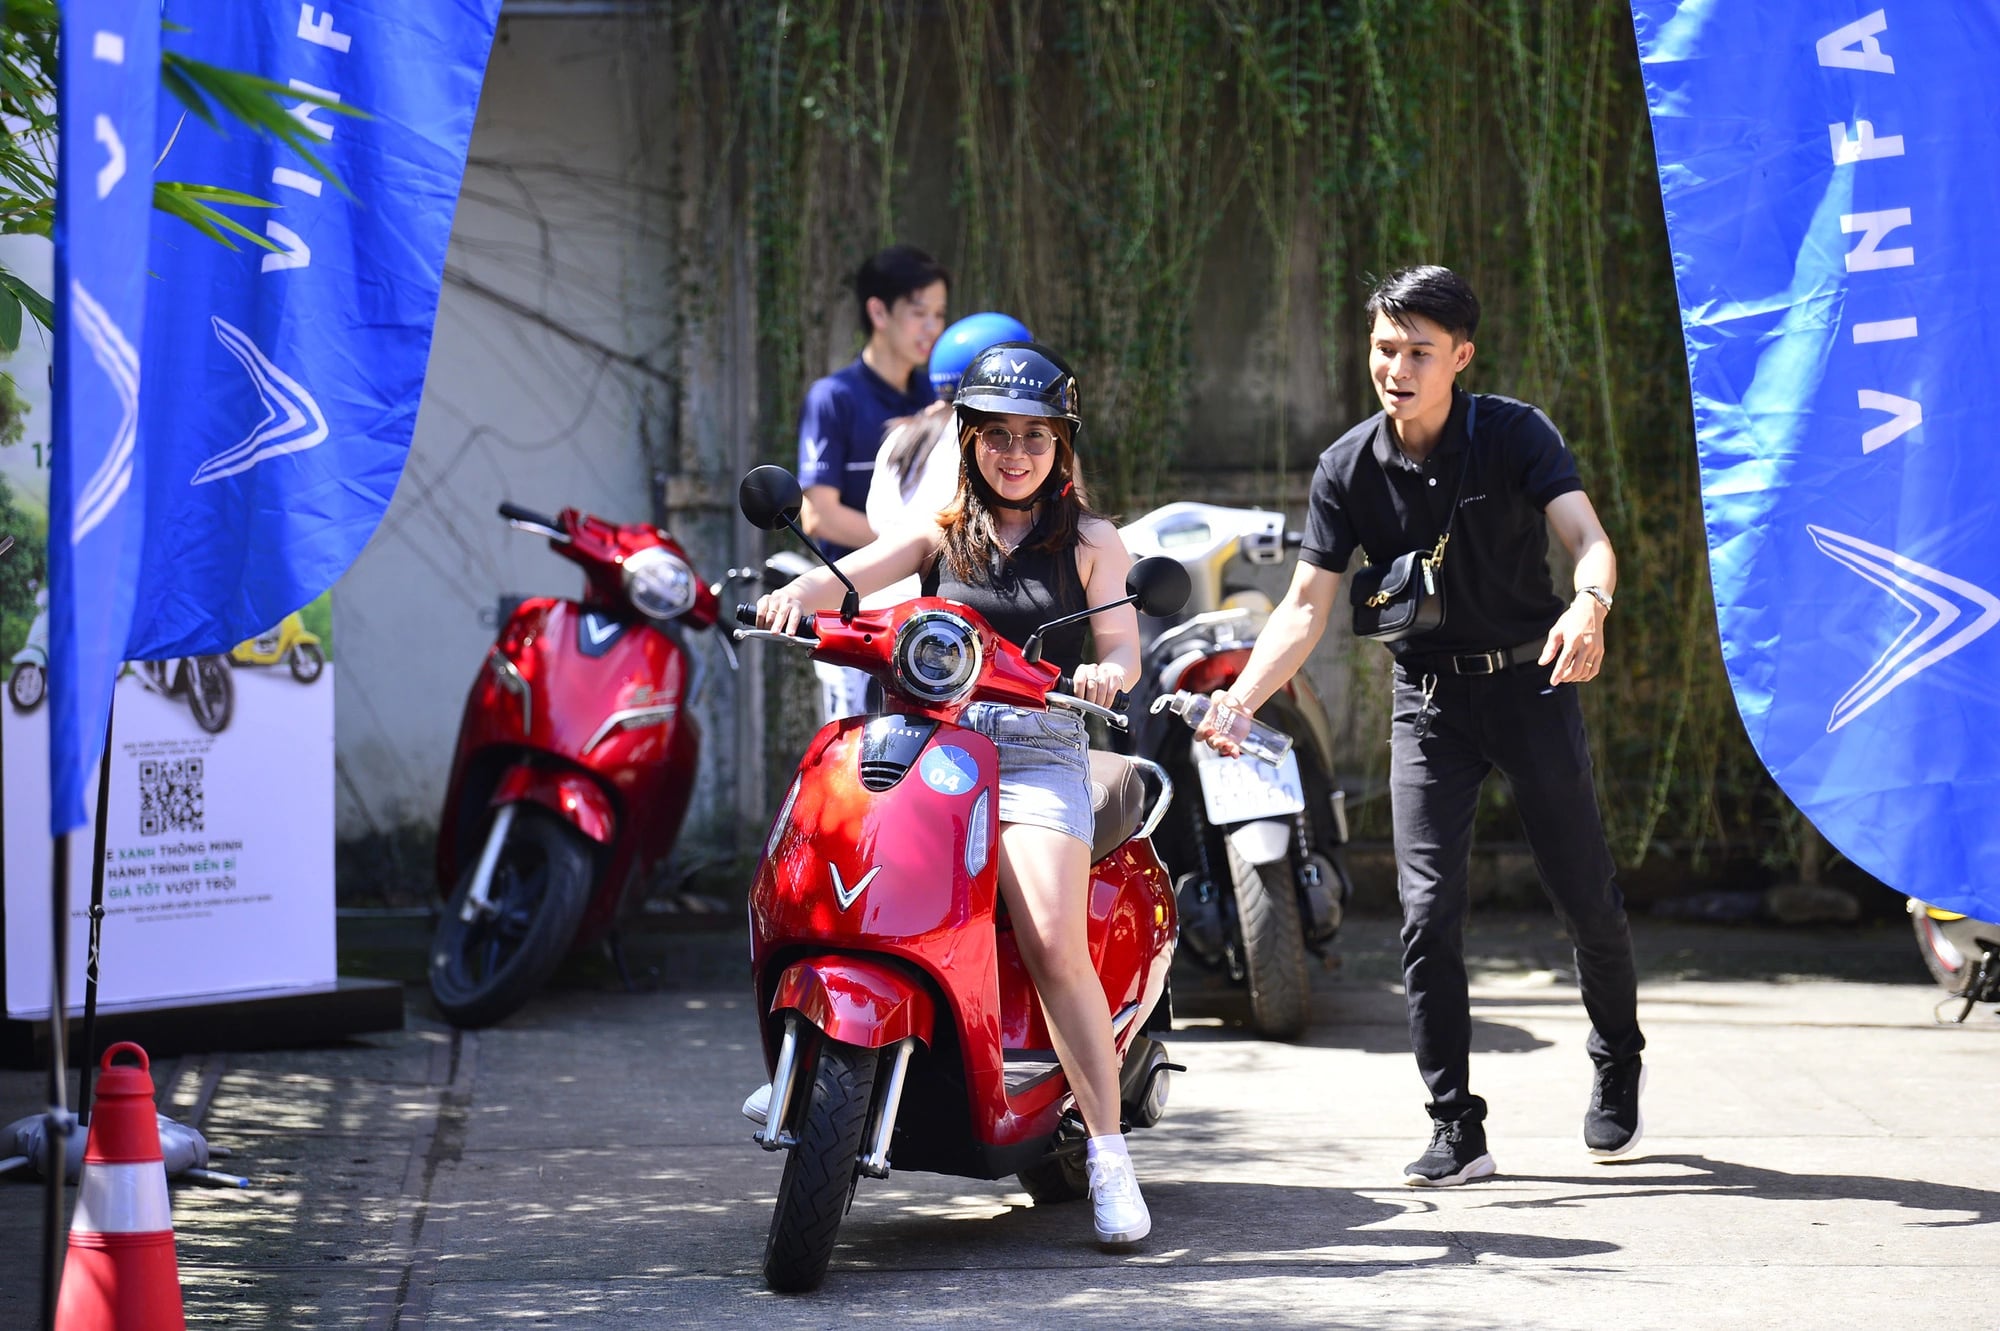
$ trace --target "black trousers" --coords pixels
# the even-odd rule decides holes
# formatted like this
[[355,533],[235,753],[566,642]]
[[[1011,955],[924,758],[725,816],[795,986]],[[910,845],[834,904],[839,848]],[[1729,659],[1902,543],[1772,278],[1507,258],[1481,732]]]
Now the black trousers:
[[1574,685],[1549,686],[1550,667],[1530,664],[1483,677],[1439,673],[1431,703],[1439,710],[1423,740],[1413,728],[1423,698],[1422,675],[1398,664],[1394,694],[1390,779],[1408,1011],[1413,1048],[1436,1120],[1483,1119],[1487,1105],[1469,1090],[1470,1015],[1463,941],[1473,825],[1481,784],[1497,768],[1511,787],[1540,878],[1573,942],[1581,997],[1592,1024],[1588,1053],[1599,1064],[1635,1057],[1645,1047],[1636,1012],[1636,980],[1629,927],[1597,805],[1581,710]]

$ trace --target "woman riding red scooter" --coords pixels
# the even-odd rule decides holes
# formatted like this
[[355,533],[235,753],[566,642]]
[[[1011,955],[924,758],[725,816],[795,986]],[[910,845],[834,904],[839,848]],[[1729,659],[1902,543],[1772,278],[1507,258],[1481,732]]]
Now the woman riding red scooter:
[[[1130,560],[1113,525],[1085,505],[1072,448],[1081,425],[1075,376],[1051,351],[1034,343],[1010,342],[989,347],[969,365],[954,399],[962,464],[956,499],[939,517],[888,534],[840,560],[840,567],[863,594],[919,574],[924,593],[964,603],[1017,647],[1048,621],[1091,607],[1119,603],[1090,617],[1099,662],[1084,662],[1083,622],[1049,633],[1041,655],[1069,675],[1074,695],[1102,707],[1111,703],[1138,668],[1137,616],[1123,600]],[[1093,824],[1086,733],[1077,715],[977,701],[965,709],[958,722],[991,737],[999,753],[998,879],[1021,955],[1041,1000],[1052,1040],[1088,1132],[1087,1159],[1097,1238],[1108,1245],[1134,1242],[1148,1234],[1151,1223],[1121,1133],[1119,1073],[1105,996],[1091,958],[1086,930]],[[841,605],[843,589],[831,571],[816,570],[759,600],[756,621],[765,629],[794,634],[811,613]]]

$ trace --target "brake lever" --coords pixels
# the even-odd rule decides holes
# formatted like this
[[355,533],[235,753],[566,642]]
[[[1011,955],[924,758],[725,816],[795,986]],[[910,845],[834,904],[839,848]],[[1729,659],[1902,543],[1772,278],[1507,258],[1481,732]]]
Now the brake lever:
[[1130,726],[1129,718],[1126,714],[1066,693],[1050,693],[1046,698],[1047,705],[1101,718],[1109,725],[1123,732],[1129,732]]

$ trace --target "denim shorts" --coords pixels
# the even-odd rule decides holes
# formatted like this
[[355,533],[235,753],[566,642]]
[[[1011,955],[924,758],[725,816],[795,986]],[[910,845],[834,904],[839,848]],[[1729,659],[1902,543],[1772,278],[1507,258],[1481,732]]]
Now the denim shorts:
[[998,816],[1001,823],[1023,823],[1062,832],[1089,844],[1093,841],[1094,815],[1089,779],[1088,741],[1082,718],[1070,714],[981,702],[966,707],[959,723],[994,740],[998,753],[1000,782]]

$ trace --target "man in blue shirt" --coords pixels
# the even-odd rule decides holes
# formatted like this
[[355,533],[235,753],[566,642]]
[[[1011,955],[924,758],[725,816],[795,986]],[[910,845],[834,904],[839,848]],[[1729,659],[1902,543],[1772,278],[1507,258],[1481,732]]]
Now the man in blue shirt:
[[[888,421],[920,412],[935,398],[927,372],[929,355],[946,322],[949,272],[930,255],[912,246],[898,244],[869,258],[854,277],[862,333],[869,339],[855,362],[815,382],[808,390],[799,421],[799,479],[805,495],[800,518],[804,530],[830,558],[837,558],[875,539],[864,510],[876,456]],[[856,671],[816,663],[821,683],[823,721],[862,713],[867,677]]]

